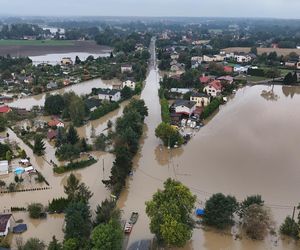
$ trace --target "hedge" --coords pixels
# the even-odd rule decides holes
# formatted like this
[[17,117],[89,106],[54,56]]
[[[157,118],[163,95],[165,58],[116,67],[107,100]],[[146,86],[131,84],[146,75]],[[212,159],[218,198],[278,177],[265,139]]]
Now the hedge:
[[171,121],[169,108],[169,104],[167,100],[167,99],[164,98],[160,100],[161,108],[161,113],[162,121],[166,123],[170,123]]
[[59,174],[63,173],[77,169],[79,169],[87,167],[91,165],[92,165],[98,161],[93,158],[92,159],[79,161],[77,162],[72,162],[64,166],[54,167],[53,170],[55,173]]
[[214,99],[210,104],[205,107],[203,113],[201,114],[201,118],[204,119],[208,118],[211,114],[217,110],[222,103],[220,99]]
[[91,111],[90,118],[91,120],[95,120],[100,118],[112,111],[113,111],[119,108],[120,107],[118,102],[114,102],[108,103],[110,102],[104,102],[102,105],[92,112]]

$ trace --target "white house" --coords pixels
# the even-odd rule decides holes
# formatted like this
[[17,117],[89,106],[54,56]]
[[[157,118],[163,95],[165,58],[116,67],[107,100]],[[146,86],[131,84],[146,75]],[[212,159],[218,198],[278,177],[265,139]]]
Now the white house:
[[127,87],[133,90],[135,90],[136,84],[136,82],[132,79],[129,79],[125,80],[122,84],[122,88]]
[[219,80],[215,80],[211,82],[205,87],[204,87],[203,91],[207,93],[209,96],[213,96],[213,97],[217,96],[221,93],[222,89],[222,85],[220,81]]
[[132,65],[130,64],[123,64],[125,65],[121,65],[121,73],[129,72],[130,74],[133,70]]
[[0,236],[2,237],[7,235],[11,228],[11,226],[12,214],[0,214]]
[[192,95],[190,97],[190,101],[196,102],[196,106],[199,107],[203,107],[207,106],[210,102],[210,97],[203,93],[192,93]]
[[0,161],[0,175],[3,175],[8,174],[8,170],[9,166],[8,165],[8,161],[6,160],[2,161]]
[[253,58],[249,55],[247,54],[241,55],[243,54],[239,54],[234,56],[235,60],[239,63],[247,63],[251,61],[252,59]]
[[105,89],[99,88],[101,89],[97,89],[98,98],[101,100],[113,101],[118,102],[121,98],[121,92],[119,90],[113,89]]
[[72,65],[73,63],[72,59],[69,57],[63,57],[61,61],[61,64],[64,65]]
[[203,58],[200,56],[195,56],[191,58],[191,68],[193,68],[193,69],[197,68],[201,65]]
[[187,115],[189,116],[193,114],[196,109],[196,102],[192,101],[185,100],[179,99],[180,100],[176,100],[173,105],[174,108],[176,113],[178,114],[182,114]]
[[175,52],[171,54],[171,59],[173,60],[177,60],[179,58],[179,54],[175,51]]
[[190,88],[171,88],[170,91],[172,93],[176,93],[184,95],[185,94],[192,91],[192,89]]

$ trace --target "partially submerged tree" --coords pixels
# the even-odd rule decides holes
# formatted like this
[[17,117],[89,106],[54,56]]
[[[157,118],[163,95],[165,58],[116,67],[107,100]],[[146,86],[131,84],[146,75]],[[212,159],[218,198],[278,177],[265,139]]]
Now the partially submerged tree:
[[44,153],[45,148],[46,150],[45,144],[42,137],[40,135],[36,135],[34,140],[33,153],[39,156],[43,155]]
[[168,179],[164,184],[164,190],[158,190],[153,196],[153,200],[146,202],[146,212],[150,219],[150,231],[155,234],[158,240],[162,243],[168,246],[181,247],[185,245],[192,235],[193,225],[192,219],[190,217],[196,198],[190,191],[188,188],[179,182],[171,179]]
[[226,196],[222,193],[218,193],[213,195],[206,201],[205,208],[205,213],[203,217],[203,223],[207,225],[215,227],[219,229],[223,229],[233,224],[233,213],[237,210],[238,206],[238,202],[237,202],[235,197],[231,196]]

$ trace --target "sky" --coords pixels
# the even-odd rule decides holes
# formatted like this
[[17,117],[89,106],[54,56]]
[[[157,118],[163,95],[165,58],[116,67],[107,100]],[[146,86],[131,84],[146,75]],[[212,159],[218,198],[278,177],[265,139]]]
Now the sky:
[[299,10],[300,8],[300,0],[0,0],[0,15],[19,15],[23,16],[36,15],[41,16],[45,15],[50,16],[173,16],[196,17],[264,17],[287,18],[300,18]]

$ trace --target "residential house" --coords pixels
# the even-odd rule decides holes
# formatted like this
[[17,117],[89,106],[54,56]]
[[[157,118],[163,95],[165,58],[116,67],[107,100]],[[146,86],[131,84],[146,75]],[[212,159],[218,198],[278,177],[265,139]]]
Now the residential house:
[[57,130],[50,129],[47,133],[47,139],[50,141],[57,138],[58,132]]
[[172,65],[170,69],[173,73],[174,72],[183,71],[184,72],[185,65],[183,64],[178,63],[173,65]]
[[286,62],[285,61],[285,66],[291,68],[300,69],[300,62],[297,60],[291,60]]
[[94,98],[87,98],[89,99],[85,99],[85,104],[86,106],[91,112],[97,109],[101,104],[101,100]]
[[224,72],[228,73],[232,73],[233,71],[233,67],[229,66],[224,66],[223,68]]
[[53,81],[49,82],[46,86],[47,89],[49,90],[58,88],[58,84],[55,82],[51,82]]
[[131,64],[124,64],[122,65],[121,66],[121,73],[126,73],[126,72],[130,73],[134,70],[133,69]]
[[208,84],[208,85],[204,87],[204,92],[206,92],[209,96],[213,96],[213,97],[217,96],[221,93],[222,89],[222,86],[221,81],[217,80],[215,80],[209,83]]
[[98,89],[97,90],[98,98],[101,100],[113,101],[118,102],[121,98],[121,92],[119,90],[113,89],[108,89],[110,88],[104,89],[100,88]]
[[8,96],[0,96],[0,103],[5,103],[14,101],[13,100],[13,98]]
[[251,62],[254,58],[255,57],[249,54],[243,53],[235,53],[234,58],[235,59],[237,63],[246,63]]
[[203,74],[200,78],[199,76],[199,80],[201,84],[205,85],[212,81],[212,78],[208,76],[206,76]]
[[203,93],[199,93],[193,92],[191,96],[190,97],[190,101],[196,102],[196,107],[202,107],[206,106],[210,103],[210,99],[209,96]]
[[11,110],[11,108],[9,106],[5,105],[1,106],[0,107],[0,114],[5,114],[10,112]]
[[71,58],[69,57],[63,57],[61,61],[61,64],[64,65],[73,65],[73,62]]
[[122,88],[127,87],[131,89],[131,90],[135,90],[136,85],[136,81],[135,83],[134,78],[127,78],[122,84]]
[[172,60],[177,60],[179,58],[179,54],[175,51],[175,52],[170,55],[172,56],[170,56]]
[[173,105],[172,105],[175,111],[175,113],[180,114],[191,116],[194,112],[196,108],[196,102],[187,100],[185,100],[179,99],[175,101]]
[[0,161],[0,175],[3,175],[8,174],[9,164],[8,166],[8,161],[6,160],[2,161]]
[[0,236],[3,237],[7,236],[7,234],[11,231],[12,227],[13,219],[12,214],[0,214]]
[[232,84],[234,80],[234,78],[232,76],[228,75],[224,76],[222,76],[216,79],[219,80],[220,80],[222,84]]
[[51,127],[64,128],[64,123],[57,119],[54,119],[48,122],[48,126]]
[[177,93],[183,95],[187,93],[192,91],[192,89],[188,88],[171,88],[170,91],[172,93]]
[[191,68],[193,68],[193,69],[197,68],[201,65],[203,58],[200,56],[195,56],[191,58]]
[[249,66],[247,66],[235,65],[234,68],[234,72],[239,73],[247,73]]
[[219,62],[224,61],[225,57],[225,56],[219,54],[219,55],[208,56],[206,55],[203,56],[203,61],[206,62]]
[[135,50],[138,51],[143,51],[144,47],[143,44],[139,43],[135,45]]

